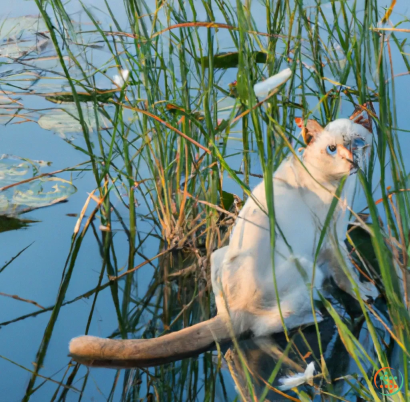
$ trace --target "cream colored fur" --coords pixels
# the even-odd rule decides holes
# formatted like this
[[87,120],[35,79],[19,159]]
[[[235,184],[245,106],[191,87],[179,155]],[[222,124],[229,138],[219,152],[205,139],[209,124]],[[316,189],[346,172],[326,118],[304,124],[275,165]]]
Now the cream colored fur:
[[[356,175],[350,175],[344,192],[334,214],[329,230],[338,234],[332,243],[328,236],[321,249],[314,278],[313,273],[314,258],[320,235],[334,195],[342,177],[350,173],[351,168],[350,157],[343,146],[359,135],[369,141],[369,131],[349,120],[340,119],[332,123],[309,144],[300,160],[293,155],[283,162],[273,177],[275,215],[277,223],[274,263],[281,310],[286,327],[290,329],[314,321],[310,297],[311,286],[320,291],[326,278],[332,277],[338,286],[355,297],[351,284],[341,267],[334,252],[336,240],[345,256],[346,264],[359,289],[363,299],[376,296],[376,290],[371,284],[362,284],[347,258],[347,253],[344,243],[347,220],[346,213],[354,192]],[[211,258],[212,284],[219,316],[231,321],[237,334],[249,329],[257,336],[283,331],[274,283],[270,249],[269,225],[264,181],[257,186],[241,211],[231,237],[229,246],[216,251]],[[333,144],[341,146],[336,156],[326,155],[326,147]]]

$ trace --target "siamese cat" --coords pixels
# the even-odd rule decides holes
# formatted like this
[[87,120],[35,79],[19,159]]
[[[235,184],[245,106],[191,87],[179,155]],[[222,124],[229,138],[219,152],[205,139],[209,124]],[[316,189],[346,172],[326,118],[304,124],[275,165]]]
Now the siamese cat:
[[[264,181],[257,186],[239,214],[231,236],[229,245],[213,252],[211,259],[212,286],[218,308],[216,317],[188,328],[153,339],[141,340],[114,340],[88,336],[75,337],[70,344],[70,354],[74,360],[88,366],[117,368],[148,367],[170,362],[197,355],[213,347],[217,343],[229,343],[232,337],[247,333],[260,336],[283,332],[283,324],[290,330],[322,319],[312,306],[311,291],[315,300],[317,291],[321,291],[327,279],[332,278],[337,286],[355,298],[362,297],[365,301],[377,295],[376,289],[370,282],[362,283],[350,263],[344,242],[349,212],[356,184],[356,170],[364,165],[371,143],[371,135],[367,121],[357,120],[360,124],[348,119],[337,119],[323,128],[315,120],[309,120],[301,132],[307,146],[300,156],[293,154],[283,161],[273,176],[275,223],[274,267],[271,256],[269,220]],[[325,237],[317,254],[317,247],[334,198],[342,179],[347,176],[346,183],[328,224]],[[346,268],[354,281],[353,286],[346,273]],[[298,118],[298,125],[303,126],[302,121]]]

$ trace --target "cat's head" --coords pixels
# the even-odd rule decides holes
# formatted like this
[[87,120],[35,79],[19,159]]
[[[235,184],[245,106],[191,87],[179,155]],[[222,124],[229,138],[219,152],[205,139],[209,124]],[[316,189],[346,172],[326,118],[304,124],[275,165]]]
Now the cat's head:
[[330,181],[339,180],[344,176],[348,175],[356,171],[357,168],[363,168],[370,148],[372,138],[371,133],[366,127],[349,119],[338,119],[330,123],[324,128],[314,120],[308,120],[306,126],[303,126],[300,118],[295,122],[302,127],[302,135],[306,145],[303,155],[303,161],[311,172],[313,176],[321,180]]

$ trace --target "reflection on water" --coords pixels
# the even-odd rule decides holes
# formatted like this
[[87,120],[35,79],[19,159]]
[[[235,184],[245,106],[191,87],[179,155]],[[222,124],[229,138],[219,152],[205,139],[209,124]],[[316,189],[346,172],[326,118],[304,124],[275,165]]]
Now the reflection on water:
[[[321,369],[320,350],[315,325],[296,331],[289,332],[289,344],[284,334],[280,334],[271,337],[257,338],[240,342],[239,347],[251,376],[255,393],[259,399],[263,394],[268,401],[286,401],[286,394],[297,396],[291,392],[282,392],[277,389],[281,386],[280,378],[299,373],[303,373],[310,362],[314,362],[316,370]],[[332,319],[328,318],[319,324],[322,348],[326,351],[330,346],[337,349],[341,353],[338,357],[337,374],[344,373],[349,361],[346,350],[338,345],[337,332]],[[246,378],[238,352],[233,348],[226,355],[227,362],[233,367],[231,371],[235,377],[235,382],[247,399],[251,400]],[[341,376],[335,376],[335,370],[328,366],[329,374],[333,379]],[[300,391],[311,393],[313,389],[309,387],[299,387]],[[314,381],[318,383],[325,381],[322,378]],[[276,372],[275,380],[272,383],[272,375]]]
[[[100,213],[91,219],[97,201],[91,198],[79,231],[83,230],[89,220],[89,228],[71,268],[67,264],[77,220],[96,183],[90,164],[57,174],[61,182],[28,182],[16,198],[14,190],[0,193],[0,271],[1,275],[0,354],[0,399],[7,402],[22,400],[34,369],[40,373],[26,400],[42,402],[56,400],[78,401],[167,400],[171,401],[234,400],[237,392],[226,371],[219,372],[209,354],[164,368],[118,372],[110,370],[91,370],[71,365],[67,353],[68,340],[83,333],[108,337],[153,337],[207,318],[213,308],[209,296],[206,240],[190,255],[176,253],[138,268],[128,286],[125,280],[111,283],[107,277],[122,274],[130,264],[136,267],[164,250],[163,223],[158,222],[159,212],[152,207],[160,183],[154,180],[145,158],[136,159],[131,186],[135,192],[136,228],[130,229],[129,178],[123,162],[124,148],[114,145],[110,179],[113,196],[104,212],[111,214],[110,233]],[[71,92],[48,32],[34,2],[19,0],[7,4],[13,14],[1,24],[0,42],[0,110],[0,146],[0,154],[19,155],[18,166],[0,164],[0,179],[8,178],[0,187],[14,183],[10,178],[24,172],[28,177],[74,167],[90,160],[76,110],[61,93]],[[314,362],[317,372],[313,387],[307,385],[299,388],[299,393],[285,392],[295,400],[333,400],[332,395],[356,402],[354,387],[366,387],[363,377],[371,378],[375,369],[362,357],[363,373],[347,351],[348,340],[338,333],[331,318],[327,317],[319,325],[324,362],[321,358],[316,329],[312,326],[290,333],[291,343],[281,334],[269,338],[245,340],[240,343],[241,354],[232,348],[226,356],[237,388],[245,398],[249,398],[248,382],[241,358],[246,362],[256,394],[272,401],[289,401],[287,397],[270,388],[278,385],[280,377],[304,371],[308,362]],[[69,43],[80,63],[75,64],[64,48],[63,57],[79,92],[112,88],[114,75],[118,73],[118,63],[140,62],[137,56],[140,43],[128,40],[115,59],[77,0],[65,5],[75,31],[82,31]],[[131,158],[137,158],[147,133],[149,143],[156,131],[138,115],[127,109],[115,122],[116,106],[105,103],[108,98],[99,98],[101,110],[82,100],[85,119],[97,161],[111,146],[113,127],[125,126],[122,138],[130,138]],[[329,38],[323,64],[323,91],[321,101],[346,91],[346,102],[359,94],[352,73],[343,86],[337,85],[335,76],[344,74],[347,61],[336,34]],[[166,94],[164,82],[171,71],[175,74],[169,84],[178,94],[187,83],[181,77],[179,47],[185,40],[182,31],[162,34],[164,59],[155,85],[163,91],[157,105],[162,106]],[[238,53],[217,59],[217,63],[231,63],[228,70],[216,70],[218,87],[225,91],[218,92],[217,117],[225,119],[239,111],[239,101],[226,95],[237,77]],[[391,52],[397,78],[397,129],[408,130],[408,70],[399,47],[391,47]],[[361,310],[350,301],[339,311],[368,354],[378,361],[366,322],[356,313]],[[235,126],[228,134],[221,149],[232,167],[239,172],[243,166],[242,127]],[[384,325],[386,307],[377,300],[375,310],[384,323],[370,314],[370,318],[395,367],[401,367],[402,353],[394,345]],[[174,5],[181,12],[166,16],[163,7],[154,17],[149,13],[143,18],[151,24],[155,17],[160,28],[172,23],[194,20],[193,12]],[[190,65],[191,109],[203,117],[202,76]],[[117,30],[103,0],[86,2],[103,30]],[[128,96],[144,109],[147,93],[143,87],[144,76],[133,73]],[[310,93],[316,85],[310,74],[315,69],[307,40],[302,45],[303,66]],[[218,29],[214,53],[236,51],[230,31]],[[116,21],[124,31],[131,32],[125,7],[118,1],[111,0],[106,3],[115,7]],[[262,173],[255,143],[251,141],[247,150],[249,170],[255,174]],[[243,194],[242,189],[225,172],[223,187],[227,199],[234,203],[234,194]],[[173,154],[173,146],[160,150],[173,156],[164,170],[172,172],[167,178],[170,182],[176,175],[173,170],[184,148]],[[255,23],[266,26],[265,6],[256,1],[252,4]],[[324,2],[320,16],[334,25],[333,10],[341,2]],[[67,267],[71,269],[64,299],[57,314],[56,301]],[[184,121],[181,115],[171,107],[161,112],[180,129]],[[374,98],[377,85],[377,75],[369,68],[364,72]],[[285,60],[283,53],[289,45],[288,38],[280,38],[275,64]],[[316,97],[308,95],[306,108],[319,118]],[[396,5],[393,23],[409,13],[404,3]],[[410,142],[406,132],[399,131],[402,151],[406,155]],[[195,2],[198,21],[206,18],[204,3]],[[336,112],[346,117],[353,110],[343,102]],[[208,29],[197,30],[198,42],[206,43]],[[225,16],[213,2],[215,20],[225,21]],[[2,210],[28,213],[22,216],[2,217]],[[265,62],[268,52],[255,52],[255,62]],[[186,231],[200,227],[205,216],[200,215]],[[289,100],[300,115],[300,98],[296,96]],[[46,343],[44,359],[38,368],[38,352]],[[184,233],[175,231],[175,244],[184,241]],[[64,198],[69,202],[33,210]],[[205,174],[211,161],[204,159],[200,173]],[[109,46],[119,46],[119,38],[110,37]],[[253,187],[260,179],[249,175],[249,186]],[[364,2],[358,2],[356,13],[362,15]],[[174,198],[167,208],[178,213]],[[37,166],[40,160],[52,161],[52,165]],[[55,315],[51,333],[44,332]],[[291,48],[285,59],[291,62],[294,55]],[[203,175],[198,184],[207,192]],[[147,7],[163,6],[157,2],[149,1]],[[210,62],[205,47],[202,61]],[[376,186],[375,199],[380,197],[380,188]],[[318,395],[319,386],[329,394]],[[263,36],[258,45],[267,46]],[[169,225],[182,229],[171,219]],[[358,211],[364,201],[357,199]],[[217,222],[222,227],[227,217]]]
[[[340,335],[331,317],[328,316],[318,323],[319,339],[315,325],[291,331],[288,342],[284,334],[277,334],[267,337],[238,341],[239,351],[233,346],[225,355],[229,369],[240,392],[247,401],[252,401],[251,393],[267,401],[290,401],[288,397],[299,398],[304,395],[308,395],[310,400],[315,401],[332,400],[331,397],[342,396],[349,401],[356,401],[357,395],[354,389],[367,389],[364,381],[358,378],[358,367],[353,359],[349,355],[346,345],[347,339]],[[361,343],[364,348],[364,352],[374,360],[377,355],[367,324],[361,315],[351,316],[340,311],[341,316],[344,316],[346,324]],[[391,339],[387,329],[389,325],[386,320],[384,326],[374,316],[370,318],[380,340],[391,359],[391,366],[402,370],[402,365],[399,356],[398,346]],[[305,371],[307,365],[312,362],[315,366],[315,375],[312,387],[307,384],[298,387],[298,392],[288,391],[281,391],[282,379]],[[364,354],[360,359],[369,379],[373,376],[375,371]],[[374,308],[380,318],[384,316],[376,306],[385,311],[386,307],[383,301],[379,300],[375,303]],[[358,310],[357,302],[351,300],[351,304]],[[323,350],[324,361],[320,359]],[[371,394],[367,396],[371,400]]]

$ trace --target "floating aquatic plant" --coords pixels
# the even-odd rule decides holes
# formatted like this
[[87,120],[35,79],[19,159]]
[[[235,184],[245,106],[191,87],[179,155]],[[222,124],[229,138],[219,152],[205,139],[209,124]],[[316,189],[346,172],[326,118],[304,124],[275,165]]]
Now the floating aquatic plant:
[[37,177],[40,173],[41,168],[50,163],[43,161],[34,161],[10,155],[2,155],[0,158],[0,215],[6,215],[13,216],[36,209],[52,205],[65,200],[76,192],[76,187],[69,181],[56,177]]

